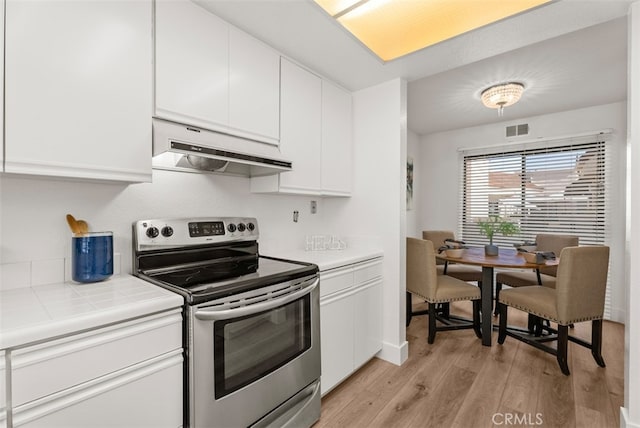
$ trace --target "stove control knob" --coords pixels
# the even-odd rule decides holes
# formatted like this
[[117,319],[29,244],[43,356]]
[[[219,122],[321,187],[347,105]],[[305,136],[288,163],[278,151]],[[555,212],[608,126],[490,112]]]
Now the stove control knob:
[[149,238],[155,238],[159,235],[159,231],[157,227],[152,226],[147,229],[146,234]]
[[161,232],[162,236],[167,237],[169,237],[173,235],[173,228],[169,226],[166,226],[162,228]]
[[246,225],[248,230],[252,232],[255,230],[255,226],[252,222],[248,222],[250,223],[246,223],[248,224]]
[[246,230],[246,226],[242,223],[239,223],[237,227],[238,231],[240,232],[244,232]]
[[236,230],[236,225],[232,223],[231,223],[227,226],[227,230],[231,233],[235,232]]

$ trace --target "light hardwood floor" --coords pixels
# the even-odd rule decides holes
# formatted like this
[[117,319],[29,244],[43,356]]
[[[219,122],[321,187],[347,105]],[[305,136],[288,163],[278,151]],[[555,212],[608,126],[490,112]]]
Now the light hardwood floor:
[[[406,334],[409,345],[409,357],[401,367],[375,358],[323,398],[321,418],[313,427],[513,427],[605,428],[619,426],[619,408],[623,406],[624,380],[624,325],[604,321],[603,352],[606,368],[597,366],[589,350],[570,342],[569,353],[570,376],[563,376],[554,357],[507,336],[504,345],[497,345],[497,331],[493,332],[492,347],[484,347],[471,330],[437,332],[434,345],[427,344],[427,316],[413,317]],[[578,323],[570,333],[590,341],[590,323]],[[525,326],[526,319],[523,313],[509,308],[509,324]],[[470,316],[470,302],[454,304],[452,313]],[[415,305],[413,310],[422,309],[424,305]]]

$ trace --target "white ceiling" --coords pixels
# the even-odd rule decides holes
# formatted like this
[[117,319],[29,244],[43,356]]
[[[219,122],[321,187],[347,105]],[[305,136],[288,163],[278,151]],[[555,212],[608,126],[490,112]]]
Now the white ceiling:
[[[631,0],[560,0],[533,10],[465,34],[388,63],[383,63],[339,25],[331,19],[311,0],[194,0],[224,19],[267,43],[312,70],[354,91],[396,78],[408,80],[408,127],[415,133],[424,134],[619,101],[626,99],[627,48],[626,15]],[[523,97],[516,105],[506,108],[504,117],[499,118],[496,111],[483,107],[479,98],[481,90],[492,84],[506,81],[522,81],[526,88]]]

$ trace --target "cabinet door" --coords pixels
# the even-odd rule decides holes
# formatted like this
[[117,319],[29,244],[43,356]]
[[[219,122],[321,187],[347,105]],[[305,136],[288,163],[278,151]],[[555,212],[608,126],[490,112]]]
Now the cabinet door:
[[322,81],[322,194],[336,196],[347,196],[351,195],[352,175],[352,101],[351,94],[326,81]]
[[281,151],[283,156],[293,161],[293,171],[280,173],[280,187],[290,189],[300,193],[319,194],[321,187],[321,79],[316,76],[283,58],[281,64]]
[[177,1],[156,1],[155,18],[155,114],[159,117],[203,127],[216,129],[217,125],[227,126],[228,120],[228,74],[229,60],[228,55],[229,27],[227,23],[190,1],[181,0]]
[[354,352],[353,340],[354,312],[351,306],[354,302],[348,297],[337,296],[321,301],[320,306],[321,334],[321,393],[324,394],[352,373]]
[[5,166],[7,172],[72,177],[129,181],[151,181],[152,35],[152,0],[124,2],[95,1],[89,2],[67,1],[26,1],[8,0],[6,4],[5,75]]
[[354,361],[353,371],[361,366],[381,350],[382,344],[382,282],[379,278],[361,287],[356,294],[352,297],[353,305],[352,309],[355,313],[354,334]]
[[247,137],[260,139],[277,145],[279,137],[280,75],[280,59],[279,54],[256,39],[232,27],[230,31],[229,50],[229,126],[246,133]]

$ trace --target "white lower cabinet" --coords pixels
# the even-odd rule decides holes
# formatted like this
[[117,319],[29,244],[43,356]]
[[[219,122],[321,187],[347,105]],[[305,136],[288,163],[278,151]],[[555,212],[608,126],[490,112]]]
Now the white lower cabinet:
[[322,360],[321,391],[324,395],[349,376],[381,350],[382,346],[382,257],[321,272],[320,273],[321,354]]
[[354,310],[355,314],[354,327],[354,368],[358,368],[364,364],[382,349],[382,279],[377,279],[361,287],[355,295]]
[[103,378],[90,381],[70,389],[15,408],[13,416],[15,427],[45,428],[62,427],[68,428],[73,427],[82,428],[91,426],[144,427],[179,427],[182,423],[182,351],[178,350]]
[[183,422],[183,378],[182,317],[180,308],[171,311],[131,320],[106,327],[24,348],[10,351],[11,370],[10,383],[12,427],[77,427],[100,426],[141,427],[180,427]]
[[321,393],[325,393],[351,374],[354,368],[354,319],[353,300],[345,296],[339,295],[332,298],[323,299],[321,303],[321,359],[322,363],[321,372]]

